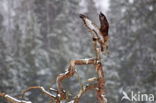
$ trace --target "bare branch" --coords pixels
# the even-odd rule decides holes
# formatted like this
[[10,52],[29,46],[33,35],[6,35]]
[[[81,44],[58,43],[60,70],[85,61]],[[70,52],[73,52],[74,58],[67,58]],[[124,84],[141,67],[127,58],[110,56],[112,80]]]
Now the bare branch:
[[[36,86],[30,87],[25,90],[22,92],[22,96],[27,92],[28,92],[35,89],[42,90],[40,91],[51,99],[50,103],[61,103],[62,100],[66,100],[67,101],[69,96],[68,95],[64,89],[63,86],[62,82],[63,80],[71,77],[76,73],[75,66],[78,65],[90,65],[90,64],[95,66],[96,74],[97,72],[97,77],[94,77],[87,80],[86,82],[92,82],[96,81],[93,85],[93,83],[86,86],[83,86],[82,84],[82,88],[79,91],[77,95],[71,100],[67,103],[79,103],[81,98],[83,94],[87,92],[87,91],[94,90],[96,91],[96,97],[98,101],[98,103],[107,103],[107,99],[105,97],[105,81],[103,67],[101,61],[101,53],[103,52],[107,52],[108,46],[108,42],[109,38],[108,33],[109,25],[107,20],[104,14],[100,13],[99,18],[101,26],[100,28],[93,23],[92,22],[87,16],[81,14],[80,16],[82,19],[85,25],[93,35],[92,39],[93,43],[93,48],[95,52],[95,56],[94,58],[82,59],[74,60],[70,61],[69,65],[65,73],[63,73],[57,76],[57,81],[56,79],[57,86],[57,90],[50,88],[49,90],[54,92],[57,95],[54,95],[52,94],[43,87],[41,86]],[[33,103],[29,101],[20,100],[13,97],[9,95],[4,93],[0,93],[0,97],[4,97],[8,102],[15,103]],[[79,85],[81,86],[81,84]]]
[[99,102],[100,103],[107,103],[107,99],[105,97],[105,87],[104,89],[105,85],[104,72],[103,73],[102,65],[103,64],[99,63],[96,65],[96,69],[98,76],[98,81],[97,79],[98,83],[97,82],[98,87],[97,85],[98,88],[96,92],[97,92],[97,98]]
[[69,78],[74,75],[75,71],[75,65],[85,65],[92,64],[96,64],[96,59],[92,58],[88,59],[73,60],[71,61],[68,68],[67,68],[66,72],[61,74],[57,77],[57,81],[55,82],[57,82],[58,92],[60,94],[62,99],[65,99],[66,98],[66,94],[63,88],[62,81],[67,78]]
[[79,103],[80,101],[80,97],[85,93],[90,90],[95,89],[97,88],[97,84],[91,84],[87,86],[86,86],[81,89],[80,90],[76,97],[75,96],[74,103]]
[[0,97],[1,97],[5,98],[8,102],[15,103],[33,103],[30,101],[20,100],[9,95],[4,93],[0,93]]
[[30,87],[23,91],[22,92],[21,96],[22,95],[26,94],[25,93],[35,89],[37,89],[41,90],[41,92],[49,97],[57,103],[59,103],[60,100],[59,99],[57,96],[55,96],[46,90],[45,91],[44,87],[38,86],[32,86],[34,87]]

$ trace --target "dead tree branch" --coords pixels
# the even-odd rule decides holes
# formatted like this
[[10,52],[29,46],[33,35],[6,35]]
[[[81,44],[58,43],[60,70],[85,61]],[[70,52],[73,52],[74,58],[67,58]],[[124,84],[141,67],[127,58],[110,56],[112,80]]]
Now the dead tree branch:
[[[80,17],[83,21],[85,25],[93,35],[93,45],[96,56],[95,58],[87,59],[73,60],[70,62],[68,67],[65,73],[60,74],[57,78],[57,82],[58,92],[60,95],[62,99],[66,99],[66,93],[63,88],[62,81],[65,79],[72,77],[76,71],[75,70],[75,66],[78,65],[88,65],[90,64],[95,65],[95,69],[97,73],[98,77],[97,78],[97,85],[90,85],[87,87],[81,89],[77,95],[74,101],[74,103],[79,103],[79,100],[82,94],[83,94],[87,91],[93,89],[91,88],[96,88],[96,93],[98,102],[101,103],[106,103],[107,101],[107,99],[105,97],[105,89],[104,87],[105,83],[104,74],[101,61],[101,52],[105,52],[108,46],[108,28],[109,26],[107,21],[105,17],[102,13],[100,13],[99,18],[101,25],[100,29],[94,24],[92,22],[87,16],[81,14]],[[107,25],[104,25],[105,24]]]
[[[22,92],[21,96],[22,94],[22,96],[27,92],[31,91],[35,89],[41,90],[42,93],[46,95],[53,101],[57,103],[60,103],[60,101],[59,97],[52,94],[46,90],[45,89],[44,87],[38,86],[32,86],[34,87],[30,87],[23,91]],[[55,91],[56,93],[58,92],[56,91]]]
[[79,103],[80,101],[80,97],[85,93],[90,90],[96,89],[95,90],[97,89],[97,84],[91,84],[87,86],[86,86],[81,89],[80,90],[76,97],[75,96],[74,103]]
[[[35,89],[39,90],[44,94],[50,98],[52,103],[61,103],[62,100],[68,100],[68,95],[64,89],[62,83],[64,79],[67,79],[71,77],[76,73],[76,68],[74,68],[78,65],[94,65],[95,67],[95,72],[97,73],[97,77],[94,77],[87,80],[89,82],[97,81],[93,84],[90,84],[86,86],[82,86],[82,87],[74,98],[71,99],[69,103],[79,103],[82,96],[84,94],[88,91],[93,90],[97,91],[96,92],[96,96],[98,103],[107,103],[107,99],[105,97],[105,81],[103,67],[101,60],[101,54],[108,51],[108,39],[109,41],[108,31],[109,25],[107,20],[104,14],[100,13],[99,15],[99,19],[101,26],[99,27],[95,24],[86,16],[81,14],[80,17],[83,21],[85,25],[89,30],[92,33],[93,49],[96,55],[91,58],[85,59],[71,60],[67,69],[66,68],[66,72],[58,75],[56,81],[57,86],[57,90],[50,88],[51,91],[55,92],[55,95],[54,95],[41,86],[36,86],[30,87],[22,92],[22,96],[27,92],[31,91]],[[15,103],[31,103],[30,101],[26,101],[17,99],[9,95],[4,93],[0,93],[0,97],[4,97],[8,102]]]
[[4,93],[0,93],[0,97],[4,97],[2,98],[6,99],[6,101],[13,103],[33,103],[30,101],[20,100],[16,98]]

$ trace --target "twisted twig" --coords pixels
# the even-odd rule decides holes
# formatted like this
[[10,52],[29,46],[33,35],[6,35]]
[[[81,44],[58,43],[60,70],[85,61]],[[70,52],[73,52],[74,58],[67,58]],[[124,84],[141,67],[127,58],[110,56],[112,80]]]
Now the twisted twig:
[[0,97],[2,97],[6,99],[6,101],[13,103],[33,103],[30,101],[20,100],[16,98],[4,93],[0,93]]

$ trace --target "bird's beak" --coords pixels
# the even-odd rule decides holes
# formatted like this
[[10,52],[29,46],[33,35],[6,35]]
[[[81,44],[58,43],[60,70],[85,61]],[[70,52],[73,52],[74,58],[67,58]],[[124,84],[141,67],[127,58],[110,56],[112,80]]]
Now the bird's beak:
[[101,16],[105,16],[104,15],[101,11],[99,15]]
[[83,18],[87,17],[85,15],[81,14],[78,16],[83,19]]

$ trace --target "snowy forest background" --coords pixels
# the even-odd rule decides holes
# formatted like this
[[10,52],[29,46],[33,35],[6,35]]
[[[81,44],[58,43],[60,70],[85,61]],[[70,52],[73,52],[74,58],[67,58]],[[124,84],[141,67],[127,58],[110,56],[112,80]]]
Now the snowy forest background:
[[[105,67],[106,87],[108,103],[121,103],[122,89],[128,93],[132,91],[139,91],[143,93],[156,94],[156,0],[109,0],[109,7],[106,12],[100,2],[101,0],[28,0],[0,0],[0,92],[4,92],[13,96],[16,95],[28,87],[33,86],[44,86],[46,89],[51,87],[56,88],[55,80],[58,74],[64,72],[67,65],[70,60],[74,59],[87,58],[93,55],[91,46],[92,44],[89,34],[79,17],[79,13],[87,14],[92,20],[98,23],[98,13],[101,11],[106,14],[110,24],[110,28],[109,32],[110,38],[110,53],[108,56],[104,56],[103,62]],[[86,78],[92,77],[96,75],[93,67],[85,68],[81,66],[77,68],[81,78],[79,82],[76,75],[70,79],[64,82],[66,89],[69,93],[74,94],[79,87],[79,83],[85,83]],[[40,91],[34,91],[27,95],[33,103],[46,103],[49,101],[47,97],[39,95]],[[91,92],[83,96],[80,103],[96,103],[95,94]],[[0,103],[6,103],[3,98],[0,98]],[[138,102],[141,103],[147,103],[145,102]]]

